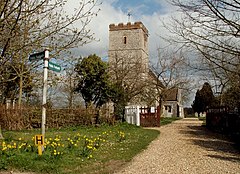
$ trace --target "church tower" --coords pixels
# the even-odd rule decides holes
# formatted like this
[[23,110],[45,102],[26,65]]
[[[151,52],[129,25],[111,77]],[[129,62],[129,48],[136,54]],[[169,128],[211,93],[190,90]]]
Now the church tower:
[[141,95],[145,90],[149,75],[149,70],[148,63],[149,65],[148,46],[148,31],[142,22],[138,22],[132,23],[128,22],[127,24],[119,23],[118,25],[112,24],[109,25],[109,50],[108,54],[109,62],[109,70],[112,80],[116,82],[117,84],[122,86],[125,90],[127,98],[128,104],[138,104],[142,103]]
[[142,75],[142,77],[146,77],[147,76],[149,71],[148,66],[149,62],[148,47],[148,31],[142,22],[138,22],[132,23],[128,22],[127,24],[119,23],[118,25],[112,24],[109,25],[109,53],[108,51],[109,61],[110,67],[114,68],[116,64],[120,64],[125,66],[125,69],[128,65],[132,69],[136,68],[137,73]]

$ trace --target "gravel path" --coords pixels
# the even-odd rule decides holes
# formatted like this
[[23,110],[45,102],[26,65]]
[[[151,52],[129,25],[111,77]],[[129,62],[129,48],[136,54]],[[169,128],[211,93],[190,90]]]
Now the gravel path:
[[115,174],[240,174],[240,153],[233,148],[233,144],[227,141],[220,135],[215,134],[208,131],[204,127],[200,126],[202,122],[197,119],[181,119],[169,125],[163,126],[159,129],[161,133],[159,137],[151,143],[147,149],[135,157],[129,164]]

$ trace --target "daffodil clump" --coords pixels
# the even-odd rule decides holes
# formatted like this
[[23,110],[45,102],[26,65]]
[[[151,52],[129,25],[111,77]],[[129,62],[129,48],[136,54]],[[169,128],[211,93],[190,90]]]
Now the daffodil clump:
[[15,152],[17,148],[17,144],[14,142],[6,143],[4,140],[1,144],[1,152],[0,154],[2,155],[6,155],[8,157],[15,155]]
[[62,140],[60,136],[57,135],[53,138],[45,138],[44,149],[47,153],[47,151],[50,152],[50,156],[54,158],[58,158],[62,156],[64,151],[65,146],[63,142],[62,144]]
[[33,143],[34,142],[29,142],[24,140],[23,138],[19,138],[17,142],[17,146],[19,151],[22,152],[32,152],[36,151],[35,147]]
[[101,135],[100,135],[96,138],[89,138],[85,136],[83,137],[84,141],[84,143],[81,149],[80,155],[83,157],[89,158],[88,159],[93,157],[92,154],[95,151],[99,148],[101,143],[106,141],[106,139],[103,139]]
[[117,136],[116,134],[117,138],[117,141],[120,142],[121,142],[126,139],[125,133],[121,131],[118,131]]
[[[125,140],[125,133],[120,131],[115,134],[111,131],[107,132],[105,131],[95,137],[87,137],[86,135],[82,135],[78,133],[72,137],[62,138],[61,136],[57,135],[54,137],[46,137],[44,140],[44,148],[43,155],[47,156],[54,159],[62,157],[66,154],[70,153],[72,151],[78,153],[75,155],[83,157],[81,158],[83,159],[89,159],[93,158],[93,156],[94,152],[98,150],[101,146],[103,144],[108,141],[109,133],[113,136],[117,136],[117,142]],[[21,138],[17,140],[9,142],[4,141],[0,142],[0,155],[3,156],[7,157],[12,156],[16,156],[20,153],[32,153],[37,154],[38,150],[37,146],[34,143],[34,137],[33,136],[32,140],[28,141]]]
[[67,146],[69,149],[73,149],[77,147],[81,139],[81,137],[80,133],[78,133],[72,138],[67,138]]
[[33,142],[32,144],[31,144],[27,142],[23,141],[22,142],[22,138],[17,139],[19,140],[7,142],[5,141],[0,142],[0,155],[7,157],[11,157],[17,155],[18,153],[25,152],[34,152]]

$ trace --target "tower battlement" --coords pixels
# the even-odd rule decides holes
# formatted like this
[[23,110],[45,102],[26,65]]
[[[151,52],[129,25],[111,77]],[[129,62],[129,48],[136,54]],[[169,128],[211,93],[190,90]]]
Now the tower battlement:
[[145,32],[144,33],[148,34],[148,31],[145,26],[144,26],[142,22],[135,22],[133,23],[129,22],[126,24],[120,23],[116,25],[114,24],[110,24],[109,27],[109,31],[112,31],[125,30],[141,29]]

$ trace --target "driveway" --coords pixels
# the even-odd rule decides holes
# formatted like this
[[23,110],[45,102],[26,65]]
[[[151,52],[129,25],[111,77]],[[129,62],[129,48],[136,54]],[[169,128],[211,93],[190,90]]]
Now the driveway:
[[169,125],[163,126],[159,128],[160,132],[160,136],[150,144],[148,148],[134,158],[129,164],[115,174],[240,174],[240,152],[233,148],[233,143],[229,142],[221,135],[210,132],[205,127],[201,126],[202,122],[194,118],[189,119],[185,118],[186,119],[179,120]]

